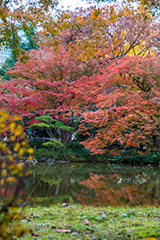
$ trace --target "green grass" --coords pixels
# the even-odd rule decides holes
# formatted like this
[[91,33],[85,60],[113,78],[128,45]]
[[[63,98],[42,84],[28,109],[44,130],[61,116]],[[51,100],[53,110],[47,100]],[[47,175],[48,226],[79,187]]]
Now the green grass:
[[24,240],[29,240],[58,239],[62,240],[68,239],[85,240],[83,239],[96,240],[101,240],[136,239],[147,239],[151,238],[160,239],[160,208],[152,207],[144,207],[146,208],[138,207],[128,207],[124,208],[120,207],[119,208],[107,207],[99,207],[99,208],[88,206],[90,207],[85,207],[81,205],[75,204],[68,204],[66,207],[62,204],[55,205],[51,205],[50,207],[43,207],[37,206],[32,208],[27,206],[25,209],[25,217],[22,221],[22,225],[32,230],[32,235],[25,235]]

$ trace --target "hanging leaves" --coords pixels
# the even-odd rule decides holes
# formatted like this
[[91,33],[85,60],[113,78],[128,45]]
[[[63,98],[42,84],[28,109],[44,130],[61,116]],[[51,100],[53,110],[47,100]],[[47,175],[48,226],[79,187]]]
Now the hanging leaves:
[[[16,121],[21,119],[16,116],[10,116],[6,110],[0,108],[0,153],[1,151],[0,158],[0,239],[11,239],[20,237],[24,235],[24,233],[29,232],[29,230],[21,228],[21,226],[15,224],[15,221],[19,221],[22,217],[19,208],[19,203],[22,202],[24,179],[28,176],[29,172],[26,171],[26,166],[24,162],[19,163],[19,159],[27,152],[31,155],[33,153],[33,149],[29,148],[27,143],[26,138],[23,132],[23,128]],[[14,225],[13,226],[13,221],[14,221]]]

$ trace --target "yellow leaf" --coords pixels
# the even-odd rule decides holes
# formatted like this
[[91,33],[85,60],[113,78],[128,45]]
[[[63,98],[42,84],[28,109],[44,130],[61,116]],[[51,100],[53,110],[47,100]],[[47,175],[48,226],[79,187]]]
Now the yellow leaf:
[[4,123],[5,119],[0,116],[0,123]]
[[8,177],[7,180],[7,182],[10,182],[15,183],[16,182],[16,178],[14,177]]
[[34,152],[33,148],[29,148],[28,150],[27,148],[27,152],[31,154],[35,153]]
[[6,170],[2,170],[1,173],[1,174],[2,177],[6,177],[7,175],[7,171]]
[[2,152],[7,151],[7,146],[5,144],[1,143],[0,142],[0,147],[2,151]]
[[15,130],[15,135],[18,136],[22,134],[23,130],[22,126],[20,125],[19,124]]
[[9,157],[9,162],[12,163],[13,163],[13,159],[14,160],[12,156]]
[[3,123],[1,123],[0,126],[1,129],[3,129],[7,126]]
[[5,181],[6,180],[2,179],[0,180],[0,184],[1,188],[3,184],[4,186]]
[[21,120],[21,117],[17,116],[14,116],[14,120],[17,121]]
[[28,158],[29,161],[32,161],[33,159],[32,155],[31,157],[30,155]]
[[8,118],[8,114],[7,110],[3,109],[1,109],[0,114],[1,115],[6,119]]
[[18,151],[20,147],[20,143],[16,142],[18,143],[15,143],[14,148],[13,150],[17,152]]
[[13,123],[10,123],[9,127],[12,133],[14,133],[15,127],[16,127],[16,123],[15,122],[11,122]]
[[22,146],[26,146],[27,142],[26,141],[22,141],[21,145],[22,143]]
[[10,138],[10,139],[13,143],[15,140],[15,136],[11,135]]
[[18,169],[22,171],[24,167],[24,163],[21,163],[17,164]]
[[19,153],[18,152],[19,156],[23,156],[25,150],[23,149],[25,148],[20,148]]

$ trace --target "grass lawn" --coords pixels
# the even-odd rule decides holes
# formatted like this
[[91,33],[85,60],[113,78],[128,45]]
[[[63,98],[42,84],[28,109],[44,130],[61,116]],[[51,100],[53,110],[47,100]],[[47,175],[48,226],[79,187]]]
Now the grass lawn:
[[160,208],[152,207],[117,207],[119,208],[111,207],[95,207],[89,206],[85,207],[81,205],[75,204],[59,204],[55,205],[52,205],[48,207],[37,206],[35,207],[25,207],[25,218],[21,221],[23,226],[32,229],[32,235],[26,235],[22,238],[26,240],[54,239],[52,240],[61,239],[59,240],[67,239],[71,239],[82,240],[86,239],[93,240],[126,239],[140,239],[153,240],[157,239],[160,240]]

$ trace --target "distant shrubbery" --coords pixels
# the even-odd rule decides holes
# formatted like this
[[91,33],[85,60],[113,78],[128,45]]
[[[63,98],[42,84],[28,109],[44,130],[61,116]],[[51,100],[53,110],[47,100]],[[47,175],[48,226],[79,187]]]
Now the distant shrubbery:
[[100,155],[101,154],[92,155],[91,152],[82,145],[77,141],[71,141],[66,144],[65,148],[59,149],[53,149],[53,147],[48,147],[44,146],[42,141],[37,140],[33,140],[30,142],[30,146],[34,147],[35,153],[35,158],[40,161],[43,157],[47,160],[49,158],[53,158],[57,160],[79,161],[94,162],[98,161],[103,162],[107,162],[119,164],[129,164],[142,165],[151,164],[158,165],[159,163],[160,156],[160,152],[156,152],[154,151],[146,153],[141,152],[134,149],[121,150],[121,155],[115,156],[117,155],[110,155],[107,153]]

